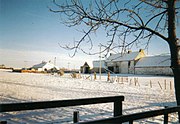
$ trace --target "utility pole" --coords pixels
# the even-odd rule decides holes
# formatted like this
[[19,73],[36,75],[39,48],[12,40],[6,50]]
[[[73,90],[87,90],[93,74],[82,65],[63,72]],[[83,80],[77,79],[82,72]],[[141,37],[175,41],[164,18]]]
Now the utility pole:
[[69,68],[70,64],[68,61],[68,71],[70,71],[70,66]]
[[54,64],[56,67],[56,56],[54,59]]
[[101,81],[101,67],[102,69],[101,62],[101,43],[100,45],[100,52],[99,59],[100,57],[100,61],[99,65],[100,63],[99,68],[99,78]]

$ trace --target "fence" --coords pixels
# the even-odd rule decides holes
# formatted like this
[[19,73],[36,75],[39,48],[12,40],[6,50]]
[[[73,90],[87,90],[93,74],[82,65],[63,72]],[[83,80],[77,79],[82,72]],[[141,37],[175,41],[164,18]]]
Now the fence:
[[[122,101],[124,101],[124,96],[112,96],[108,97],[104,97],[90,98],[80,99],[68,100],[50,101],[35,102],[21,103],[14,103],[4,104],[0,104],[0,112],[10,112],[15,111],[30,110],[43,109],[50,108],[67,107],[71,106],[86,105],[95,104],[104,103],[108,103],[113,102],[114,104],[114,117],[122,115]],[[78,114],[76,111],[74,114],[74,122],[78,122]],[[4,124],[8,122],[5,121],[1,121],[0,119],[0,124]]]
[[161,115],[164,115],[164,124],[168,124],[168,114],[178,112],[180,112],[180,106],[176,106],[178,107],[171,107],[163,109],[150,111],[138,113],[126,115],[122,115],[122,116],[115,117],[104,119],[91,121],[85,122],[80,122],[77,124],[101,124],[105,123],[116,124],[127,122],[129,122],[129,124],[133,124],[133,121],[137,120],[142,119],[153,117]]
[[[42,109],[51,108],[66,107],[70,106],[87,105],[93,104],[106,103],[113,102],[114,104],[114,117],[98,120],[83,122],[79,122],[79,112],[74,112],[74,115],[73,122],[79,124],[92,124],[111,123],[111,124],[115,123],[119,123],[128,122],[131,124],[133,124],[133,121],[141,119],[153,117],[161,115],[164,115],[164,124],[168,124],[168,114],[178,112],[179,114],[180,110],[180,106],[175,107],[171,107],[163,109],[150,111],[132,114],[126,115],[122,115],[122,101],[124,101],[124,96],[112,96],[110,97],[106,97],[90,98],[80,99],[68,100],[50,101],[35,102],[23,103],[14,103],[4,104],[0,104],[0,112],[9,112],[16,111],[29,110]],[[0,124],[5,124],[8,122],[4,121],[0,121]]]

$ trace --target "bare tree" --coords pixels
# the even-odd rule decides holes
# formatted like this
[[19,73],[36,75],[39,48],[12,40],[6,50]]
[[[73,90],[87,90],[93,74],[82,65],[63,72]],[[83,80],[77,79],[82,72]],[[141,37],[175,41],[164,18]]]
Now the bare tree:
[[[79,25],[84,26],[86,30],[81,30],[84,34],[80,40],[76,41],[70,46],[60,46],[69,50],[74,50],[74,55],[78,50],[82,50],[84,52],[88,54],[96,54],[94,53],[88,53],[80,47],[83,42],[90,43],[90,47],[92,47],[93,43],[91,39],[91,34],[99,30],[104,29],[106,32],[106,36],[110,38],[110,40],[106,42],[102,42],[101,44],[103,48],[102,52],[108,51],[118,48],[123,52],[130,47],[132,47],[134,44],[141,43],[148,45],[153,36],[159,37],[169,44],[170,51],[171,55],[171,67],[174,73],[175,89],[177,104],[180,105],[180,41],[176,36],[176,25],[178,21],[176,16],[180,7],[177,6],[178,0],[116,0],[93,0],[89,1],[73,0],[68,0],[63,3],[54,0],[53,1],[57,8],[55,9],[50,9],[51,12],[59,13],[62,18],[62,22],[67,26],[71,27]],[[128,39],[129,36],[134,36],[134,39]]]

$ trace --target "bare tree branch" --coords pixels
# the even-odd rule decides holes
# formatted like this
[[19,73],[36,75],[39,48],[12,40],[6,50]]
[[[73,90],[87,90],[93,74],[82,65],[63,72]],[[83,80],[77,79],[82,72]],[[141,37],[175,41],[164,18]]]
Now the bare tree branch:
[[143,2],[151,6],[156,8],[160,8],[167,9],[167,7],[163,7],[162,4],[163,2],[167,2],[167,0],[161,0],[163,1],[159,0],[160,1],[152,0],[148,0],[150,1],[144,0],[140,0]]
[[[80,44],[85,41],[91,44],[90,50],[93,46],[91,38],[91,34],[99,30],[102,26],[107,33],[106,36],[111,38],[111,40],[107,41],[107,44],[102,44],[104,47],[103,52],[112,50],[116,48],[122,48],[122,53],[129,46],[134,44],[137,41],[148,38],[147,45],[151,38],[155,35],[161,38],[166,41],[168,41],[168,39],[165,35],[160,32],[165,29],[166,23],[166,12],[167,14],[166,0],[158,1],[149,0],[149,1],[144,0],[140,0],[136,5],[132,5],[133,1],[131,0],[124,2],[121,6],[121,1],[112,0],[108,0],[90,1],[88,6],[83,4],[80,0],[68,0],[63,4],[58,4],[56,0],[53,0],[54,4],[59,8],[57,10],[51,9],[49,10],[55,13],[60,13],[65,19],[63,23],[70,27],[80,25],[85,25],[90,28],[82,31],[84,34],[82,38],[78,41],[74,41],[74,44],[71,48],[69,45],[63,46],[59,45],[63,48],[71,50],[74,50],[74,54],[71,56],[74,56],[78,50],[80,50],[85,53],[91,55],[97,54],[99,52],[88,52],[80,48]],[[141,14],[143,12],[144,14],[143,7],[146,5],[156,9],[152,9],[151,14],[145,18],[145,15]],[[117,39],[121,39],[122,43],[116,46],[113,46]],[[127,37],[131,34],[134,35],[134,39],[130,41],[127,41]],[[152,25],[155,21],[157,25]],[[164,24],[163,28],[161,23],[165,23]],[[159,12],[156,11],[159,9]],[[124,16],[122,19],[122,15]]]

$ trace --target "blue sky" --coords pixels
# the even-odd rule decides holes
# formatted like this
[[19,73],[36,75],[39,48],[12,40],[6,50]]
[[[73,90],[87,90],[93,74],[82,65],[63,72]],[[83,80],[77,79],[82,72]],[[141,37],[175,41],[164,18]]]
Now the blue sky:
[[[79,52],[77,54],[74,58],[69,57],[70,51],[67,51],[59,47],[58,43],[63,43],[61,44],[72,42],[70,41],[78,40],[82,35],[81,33],[77,32],[75,28],[69,28],[60,23],[60,18],[58,14],[55,14],[49,11],[48,6],[51,7],[53,2],[50,0],[0,0],[0,60],[0,64],[5,64],[6,66],[17,67],[24,67],[31,66],[34,64],[40,63],[42,61],[49,61],[49,60],[53,61],[56,56],[57,60],[57,65],[61,67],[67,67],[70,62],[70,68],[79,68],[85,61],[89,62],[90,66],[93,60],[98,59],[98,55],[92,56],[88,56]],[[158,38],[151,41],[149,48],[149,54],[153,55],[165,53],[169,53],[169,49],[167,43]],[[102,41],[106,40],[105,36],[101,34],[97,34],[96,40],[102,40]],[[132,50],[137,50],[140,48],[135,48]],[[179,31],[178,32],[178,36],[180,36]],[[98,49],[96,46],[95,48],[97,51]]]
[[[68,28],[63,25],[59,22],[59,16],[49,11],[48,6],[52,5],[51,0],[0,0],[0,28],[1,26],[0,33],[0,50],[1,48],[0,57],[0,64],[4,64],[8,66],[18,67],[29,66],[33,64],[39,63],[42,61],[49,61],[49,60],[53,61],[56,56],[57,60],[57,64],[61,67],[67,67],[67,63],[70,63],[70,68],[79,68],[80,65],[84,64],[85,60],[80,61],[81,57],[84,58],[86,55],[77,56],[73,58],[69,57],[69,51],[64,50],[59,47],[58,43],[69,41],[72,41],[75,37],[76,30]],[[93,57],[88,57],[86,61],[91,61]],[[79,64],[76,66],[77,62]]]

